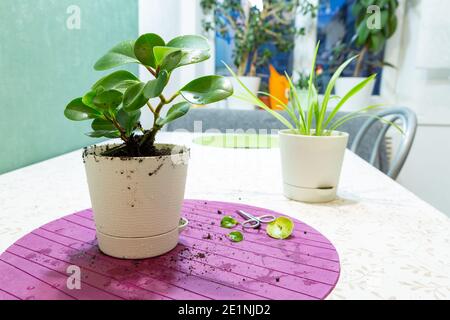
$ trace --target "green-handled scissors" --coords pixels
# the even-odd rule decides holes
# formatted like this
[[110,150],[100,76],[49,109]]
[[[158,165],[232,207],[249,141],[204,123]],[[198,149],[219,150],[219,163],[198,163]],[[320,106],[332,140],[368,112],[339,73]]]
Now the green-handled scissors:
[[242,217],[247,220],[241,224],[244,229],[258,229],[260,228],[262,224],[269,224],[275,221],[276,217],[272,215],[266,215],[259,217],[254,216],[244,211],[238,209],[237,213]]

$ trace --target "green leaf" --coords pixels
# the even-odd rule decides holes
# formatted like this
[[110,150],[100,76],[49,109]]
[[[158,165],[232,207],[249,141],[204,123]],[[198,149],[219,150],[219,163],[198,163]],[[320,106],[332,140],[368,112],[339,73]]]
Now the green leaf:
[[390,16],[387,27],[387,32],[386,37],[388,38],[392,37],[395,33],[397,29],[398,23],[398,19],[396,15],[395,14],[391,16]]
[[238,223],[233,217],[229,216],[225,216],[222,220],[221,223],[221,227],[224,228],[231,229],[237,226],[238,224]]
[[180,92],[184,99],[193,104],[204,105],[214,103],[225,99],[233,95],[233,87],[230,81],[224,77],[220,76],[205,76],[192,81],[181,89]]
[[237,231],[233,232],[231,232],[228,236],[231,241],[236,243],[241,242],[244,240],[244,237],[242,233]]
[[273,222],[267,226],[266,231],[269,236],[275,239],[278,239],[283,240],[288,238],[292,235],[295,226],[292,220],[286,217],[279,217]]
[[202,36],[196,35],[183,35],[185,36],[180,36],[173,39],[167,43],[167,47],[171,47],[185,49],[208,50],[210,50],[209,42],[208,39]]
[[117,109],[117,107],[121,104],[123,99],[123,95],[120,91],[114,90],[108,90],[96,95],[93,99],[92,102],[97,108],[104,110],[112,110]]
[[357,46],[363,46],[365,45],[370,33],[370,31],[368,27],[367,26],[367,21],[365,18],[360,24],[357,29],[357,40],[356,42]]
[[113,139],[118,138],[120,138],[120,133],[117,131],[110,131],[102,130],[100,131],[96,131],[88,133],[86,135],[92,138],[100,138],[104,137]]
[[167,54],[163,59],[161,63],[160,67],[162,70],[166,70],[167,72],[171,72],[178,67],[180,63],[183,56],[183,54],[181,50],[176,50],[178,51],[173,51]]
[[182,50],[178,48],[167,47],[163,46],[165,47],[154,47],[153,52],[154,50],[155,62],[157,66],[161,66],[166,57],[174,53],[178,52],[182,52]]
[[167,47],[178,48],[183,50],[183,56],[178,66],[182,66],[201,62],[206,60],[210,58],[210,46],[207,38],[202,36],[194,35],[187,35],[174,38],[168,44],[167,42]]
[[134,53],[134,41],[125,41],[120,43],[113,48],[106,54],[96,62],[95,67],[94,65],[95,70],[101,71],[106,70],[130,63],[139,63]]
[[188,113],[192,105],[186,102],[182,102],[177,104],[176,104],[170,108],[165,118],[161,118],[157,120],[157,125],[162,127],[163,126],[177,119],[182,117]]
[[138,83],[127,90],[124,95],[123,104],[124,110],[128,112],[135,111],[140,109],[147,103],[149,99],[144,95],[144,90],[147,84],[143,83]]
[[354,56],[343,63],[337,70],[332,77],[329,82],[323,99],[322,106],[319,113],[319,117],[317,120],[317,124],[316,133],[321,136],[322,131],[324,128],[324,121],[328,107],[328,103],[329,103],[332,92],[335,86],[336,82],[343,72],[348,66],[351,63],[359,56]]
[[77,98],[69,103],[66,108],[64,114],[67,119],[74,121],[83,121],[96,118],[96,117],[100,116],[100,113],[93,109],[89,107],[82,102],[82,98]]
[[[93,103],[93,99],[96,97],[97,93],[96,91],[90,91],[82,97],[82,101],[85,105],[90,107],[94,109],[96,108],[94,104]],[[102,89],[101,87],[100,89]]]
[[270,108],[263,102],[253,93],[249,90],[236,74],[228,65],[224,63],[225,66],[231,74],[244,90],[246,94],[246,96],[234,96],[237,98],[247,102],[253,103],[268,112],[279,121],[289,129],[293,130],[294,128],[290,122],[284,117],[281,114]]
[[341,108],[343,107],[348,100],[359,92],[371,82],[376,79],[377,75],[375,74],[365,79],[349,91],[340,101],[336,106],[328,117],[328,118],[323,128],[327,128]]
[[161,46],[165,46],[165,41],[158,35],[153,33],[149,33],[143,35],[138,38],[134,46],[134,51],[135,55],[139,61],[143,64],[155,68],[156,66],[155,57],[153,51],[154,47]]
[[99,118],[94,120],[91,126],[94,131],[116,131],[117,129],[111,121]]
[[94,84],[92,88],[93,91],[96,91],[101,88],[105,90],[115,90],[119,91],[123,93],[131,86],[141,81],[133,74],[127,71],[120,70],[106,76],[101,79]]
[[380,33],[372,34],[369,40],[369,47],[370,51],[376,54],[380,52],[383,49],[386,42],[386,38],[379,32]]
[[133,133],[136,128],[141,116],[141,112],[140,111],[126,112],[125,110],[121,109],[120,109],[117,114],[117,120],[121,127],[125,129],[126,131],[127,136],[129,136]]
[[145,86],[143,91],[143,95],[147,98],[147,101],[152,98],[158,97],[162,94],[164,89],[168,82],[169,78],[169,74],[164,70],[163,70],[159,73],[158,78],[157,78],[148,82]]

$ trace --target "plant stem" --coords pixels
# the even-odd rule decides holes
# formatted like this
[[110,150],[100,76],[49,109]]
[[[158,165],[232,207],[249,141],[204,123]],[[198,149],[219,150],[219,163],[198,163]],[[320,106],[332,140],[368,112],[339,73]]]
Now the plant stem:
[[253,54],[253,56],[251,62],[250,70],[249,75],[254,77],[256,76],[256,72],[257,68],[256,66],[258,55],[258,50],[256,49]]
[[180,94],[179,92],[178,92],[174,94],[170,99],[166,101],[166,104],[169,104],[173,102]]
[[156,78],[157,77],[157,73],[151,68],[150,67],[146,67],[149,72]]
[[357,63],[354,74],[354,77],[357,77],[361,75],[362,68],[365,57],[368,51],[368,47],[369,46],[365,45],[360,54],[358,58]]
[[239,75],[237,76],[245,76],[246,71],[248,63],[249,53],[245,53],[242,58],[242,60],[238,68],[237,74]]
[[147,102],[147,104],[150,110],[153,114],[155,114],[155,110],[154,109],[150,103],[151,102]]
[[114,116],[110,116],[112,117],[105,117],[110,121],[111,121],[118,131],[120,132],[121,138],[125,143],[126,145],[129,141],[128,137],[127,139],[126,131],[123,129]]

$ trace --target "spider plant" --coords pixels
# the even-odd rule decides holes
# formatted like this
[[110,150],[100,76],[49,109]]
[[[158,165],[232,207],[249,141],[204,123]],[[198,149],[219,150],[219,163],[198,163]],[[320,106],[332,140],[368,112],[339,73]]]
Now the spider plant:
[[[328,84],[322,101],[319,101],[318,91],[315,85],[316,73],[316,60],[320,45],[318,42],[314,55],[308,85],[307,105],[302,105],[295,86],[290,76],[286,74],[290,87],[290,103],[286,104],[270,94],[261,91],[260,94],[269,96],[276,100],[286,111],[291,121],[279,113],[271,109],[246,87],[239,79],[230,67],[226,65],[229,71],[237,81],[244,88],[244,93],[236,96],[236,98],[255,104],[268,112],[294,133],[307,136],[329,136],[335,133],[345,123],[353,119],[363,117],[374,117],[384,122],[391,123],[386,120],[381,118],[370,112],[382,106],[380,105],[371,105],[345,115],[346,116],[338,117],[338,113],[348,100],[360,91],[378,76],[374,74],[362,81],[353,88],[344,96],[340,97],[332,95],[336,82],[343,72],[358,56],[354,56],[346,61],[339,67],[330,80]],[[335,107],[330,110],[329,105],[332,100],[338,101]],[[395,124],[391,124],[396,128],[401,131],[403,130]]]

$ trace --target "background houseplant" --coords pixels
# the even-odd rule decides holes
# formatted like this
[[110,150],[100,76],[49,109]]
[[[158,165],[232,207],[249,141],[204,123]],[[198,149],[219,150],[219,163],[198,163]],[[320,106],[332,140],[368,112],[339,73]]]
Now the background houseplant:
[[[294,200],[306,202],[327,202],[335,199],[345,152],[348,141],[348,134],[337,131],[344,123],[357,117],[371,116],[376,117],[367,112],[379,106],[368,106],[357,111],[352,112],[342,117],[337,117],[338,113],[353,96],[375,80],[376,74],[363,80],[340,98],[332,95],[335,84],[342,73],[357,57],[352,57],[340,66],[327,85],[323,100],[319,103],[319,96],[315,84],[316,72],[316,59],[319,48],[318,44],[315,53],[308,85],[307,103],[305,104],[298,94],[295,86],[289,76],[286,75],[290,83],[290,104],[284,104],[280,100],[290,118],[287,118],[267,107],[241,82],[240,83],[245,93],[238,98],[254,103],[271,114],[288,128],[280,133],[280,147],[281,151],[284,183],[284,192],[287,197]],[[329,109],[330,100],[337,100],[337,104],[334,108]],[[239,81],[237,75],[228,67],[231,74]]]
[[[207,40],[200,36],[191,35],[178,37],[166,43],[161,37],[155,34],[144,34],[135,41],[125,41],[114,47],[96,63],[95,70],[105,70],[131,63],[142,64],[155,78],[147,83],[142,82],[134,75],[127,71],[117,71],[104,77],[94,84],[87,94],[70,102],[65,110],[65,115],[68,119],[76,121],[92,121],[92,131],[88,136],[95,137],[120,138],[123,143],[89,147],[83,154],[97,229],[97,236],[100,248],[103,252],[115,257],[133,259],[146,258],[162,254],[174,248],[178,241],[181,204],[183,200],[189,151],[180,146],[154,144],[156,135],[165,125],[183,116],[189,111],[191,104],[202,105],[216,102],[227,98],[233,94],[232,84],[226,78],[219,76],[208,76],[195,79],[167,98],[163,92],[170,79],[172,73],[178,68],[207,60],[210,56],[210,48]],[[153,127],[145,130],[140,124],[141,108],[148,107],[154,116]],[[155,106],[150,103],[151,98],[156,98],[160,101]],[[167,114],[163,116],[163,108],[171,104]],[[172,104],[179,97],[183,97],[183,102]]]
[[[354,73],[352,77],[340,77],[336,83],[336,93],[339,97],[344,94],[362,80],[365,79],[364,75],[367,71],[376,67],[387,65],[388,66],[393,66],[388,63],[375,58],[385,47],[387,40],[393,36],[397,29],[398,22],[397,13],[397,9],[399,5],[398,0],[367,0],[363,1],[355,1],[352,7],[352,13],[355,18],[355,25],[356,33],[353,39],[355,50],[347,45],[338,45],[335,50],[335,56],[338,62],[341,56],[346,58],[358,52]],[[355,110],[369,103],[371,96],[373,92],[375,83],[373,82],[362,90],[349,101],[346,106],[347,110]]]
[[[234,48],[233,52],[234,64],[237,69],[237,74],[242,82],[256,94],[262,81],[257,75],[258,67],[266,65],[273,55],[273,51],[263,47],[268,44],[273,44],[278,51],[285,52],[291,51],[294,47],[296,36],[304,34],[305,29],[296,27],[295,21],[298,14],[315,14],[315,8],[308,0],[261,0],[257,1],[241,0],[202,0],[201,5],[205,14],[213,17],[212,21],[204,20],[204,27],[206,31],[214,31],[225,37],[230,37],[234,39]],[[244,105],[231,100],[232,108],[237,107],[248,109],[248,105]]]

